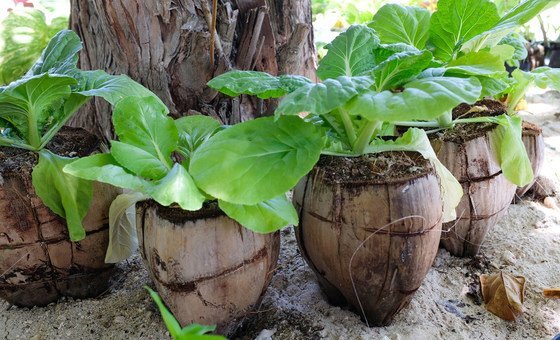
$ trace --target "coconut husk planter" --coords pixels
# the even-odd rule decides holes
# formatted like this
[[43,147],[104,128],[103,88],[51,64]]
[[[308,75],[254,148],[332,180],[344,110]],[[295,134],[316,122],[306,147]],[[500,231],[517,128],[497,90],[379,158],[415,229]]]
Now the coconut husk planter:
[[[457,124],[454,128],[431,137],[432,145],[439,159],[452,173],[462,185],[464,194],[456,210],[458,216],[457,220],[444,224],[441,240],[442,246],[455,256],[470,257],[477,255],[488,232],[506,213],[515,193],[516,186],[505,178],[498,164],[492,155],[490,144],[489,134],[496,126],[492,124]],[[453,118],[465,118],[481,116],[497,116],[506,113],[506,108],[499,102],[485,99],[472,105],[461,104],[453,112]]]
[[522,138],[533,169],[534,176],[534,180],[526,186],[518,188],[516,192],[516,199],[519,199],[525,195],[532,187],[535,183],[536,179],[540,173],[544,164],[545,150],[544,137],[543,139],[542,130],[538,125],[524,121],[523,126]]
[[194,212],[185,211],[177,207],[164,207],[153,201],[146,201],[137,204],[137,228],[141,254],[156,288],[160,296],[180,323],[184,326],[194,323],[206,325],[218,325],[217,333],[228,335],[234,332],[244,318],[258,306],[270,282],[278,260],[280,245],[280,233],[266,234],[253,233],[225,215],[218,207],[216,202],[206,203],[201,210]]
[[[65,220],[46,207],[35,193],[32,183],[31,173],[38,160],[37,154],[26,150],[7,147],[0,147],[0,297],[15,305],[28,307],[35,306],[43,306],[55,301],[62,296],[81,298],[94,297],[107,290],[113,267],[104,263],[105,254],[108,244],[108,211],[111,203],[118,193],[118,189],[95,182],[91,206],[83,222],[87,235],[84,240],[74,243],[70,241]],[[98,151],[99,143],[96,137],[81,129],[63,128],[48,145],[47,149],[62,156],[79,157]]]
[[417,153],[387,153],[351,158],[323,156],[309,175],[298,184],[294,193],[294,201],[300,215],[300,224],[295,230],[301,253],[315,273],[321,286],[331,303],[338,305],[347,304],[371,326],[388,325],[396,314],[409,303],[430,268],[437,253],[441,230],[442,206],[439,181],[429,162]]

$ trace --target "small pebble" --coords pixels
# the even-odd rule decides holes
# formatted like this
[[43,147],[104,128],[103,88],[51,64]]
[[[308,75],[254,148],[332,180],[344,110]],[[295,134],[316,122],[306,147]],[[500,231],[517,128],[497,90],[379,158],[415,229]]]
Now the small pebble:
[[515,264],[517,260],[515,256],[512,252],[506,250],[502,255],[501,258],[504,263],[511,265]]
[[555,200],[553,197],[546,197],[543,202],[544,206],[550,209],[555,209],[557,208]]

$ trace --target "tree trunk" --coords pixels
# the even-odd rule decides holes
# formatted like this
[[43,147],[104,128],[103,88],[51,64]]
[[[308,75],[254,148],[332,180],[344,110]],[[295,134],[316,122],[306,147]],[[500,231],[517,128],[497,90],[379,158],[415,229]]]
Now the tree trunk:
[[[199,112],[219,119],[227,125],[272,113],[276,101],[267,101],[246,97],[234,99],[220,95],[205,85],[210,79],[231,69],[256,70],[277,74],[293,73],[314,77],[315,53],[311,23],[311,0],[218,0],[218,8],[214,65],[210,65],[210,29],[212,0],[143,1],[135,0],[72,0],[71,27],[83,39],[84,47],[80,55],[80,68],[85,69],[102,69],[112,74],[125,74],[149,88],[163,100],[175,117],[192,114]],[[114,136],[111,124],[109,104],[95,98],[70,123],[75,126],[85,127],[106,140]]]

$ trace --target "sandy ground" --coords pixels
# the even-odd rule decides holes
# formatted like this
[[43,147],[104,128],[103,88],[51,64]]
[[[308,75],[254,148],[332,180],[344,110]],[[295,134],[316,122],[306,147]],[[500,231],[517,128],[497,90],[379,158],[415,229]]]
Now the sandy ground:
[[[560,287],[560,209],[550,209],[537,202],[524,201],[511,207],[508,216],[498,224],[483,246],[482,255],[473,260],[453,258],[445,250],[440,250],[433,267],[410,305],[398,315],[391,326],[382,328],[368,328],[355,313],[328,304],[315,281],[313,274],[299,255],[292,229],[283,230],[282,252],[278,270],[258,312],[254,313],[238,333],[238,337],[245,339],[440,339],[550,339],[560,332],[560,300],[551,300],[543,298],[542,289],[549,287]],[[154,306],[142,286],[150,281],[138,256],[121,265],[110,290],[100,298],[85,301],[63,300],[44,308],[20,309],[0,301],[0,339],[165,339],[169,337]],[[481,273],[491,273],[499,270],[525,276],[527,280],[524,314],[515,322],[506,322],[487,312],[478,299],[467,294]],[[524,118],[540,124],[546,136],[547,156],[544,174],[558,183],[560,179],[560,92],[536,92],[531,95],[527,112],[523,113]]]

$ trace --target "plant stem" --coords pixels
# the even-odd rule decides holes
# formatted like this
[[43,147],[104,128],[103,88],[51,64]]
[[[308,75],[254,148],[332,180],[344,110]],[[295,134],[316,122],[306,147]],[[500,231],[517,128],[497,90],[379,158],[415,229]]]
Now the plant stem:
[[438,126],[442,128],[449,128],[453,127],[453,124],[452,111],[449,111],[439,116],[437,119]]
[[353,125],[351,120],[348,114],[345,110],[341,109],[338,109],[338,113],[339,113],[343,123],[349,142],[350,145],[353,145],[355,143],[357,136],[356,137],[356,132]]
[[381,127],[382,123],[377,121],[373,121],[367,123],[362,129],[356,141],[353,145],[353,151],[357,154],[363,154],[366,148],[369,144],[375,131],[380,127]]
[[400,122],[394,122],[393,124],[397,126],[412,127],[429,127],[427,128],[434,127],[440,127],[439,123],[434,121],[426,122],[405,121],[404,121]]
[[[37,122],[33,114],[29,114],[28,119],[28,144],[37,150],[39,150],[41,145],[41,138],[40,138],[38,129]],[[34,112],[32,109],[30,112]]]

